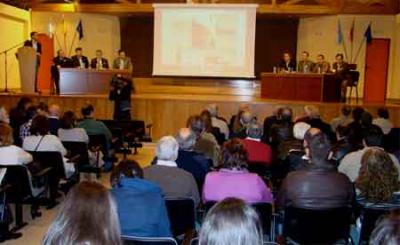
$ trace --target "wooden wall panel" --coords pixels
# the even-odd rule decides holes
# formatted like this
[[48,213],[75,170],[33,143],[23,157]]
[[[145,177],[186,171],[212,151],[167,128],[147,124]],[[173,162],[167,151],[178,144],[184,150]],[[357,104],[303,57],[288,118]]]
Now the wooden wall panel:
[[[280,19],[268,17],[261,15],[257,15],[255,49],[255,70],[257,78],[262,72],[272,71],[273,66],[277,64],[281,58],[283,51],[291,52],[295,58],[297,43],[297,36],[298,18],[290,18]],[[148,77],[152,75],[153,52],[153,14],[145,14],[129,17],[120,17],[121,37],[121,48],[126,51],[128,55],[132,58],[133,64],[133,74],[137,77]]]

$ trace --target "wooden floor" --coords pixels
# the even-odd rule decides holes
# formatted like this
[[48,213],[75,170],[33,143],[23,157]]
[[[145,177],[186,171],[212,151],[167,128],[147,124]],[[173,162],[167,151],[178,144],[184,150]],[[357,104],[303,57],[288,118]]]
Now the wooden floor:
[[[277,106],[289,106],[293,108],[295,115],[302,114],[304,105],[311,104],[317,105],[324,120],[329,121],[338,115],[343,103],[314,103],[298,101],[285,101],[264,99],[259,97],[259,82],[254,80],[225,80],[217,79],[213,80],[191,79],[186,80],[178,79],[160,79],[138,78],[134,79],[136,91],[132,96],[133,118],[143,120],[148,124],[153,124],[152,136],[156,140],[164,135],[175,134],[178,129],[185,126],[186,119],[191,115],[198,114],[210,103],[218,103],[220,111],[220,115],[228,119],[237,112],[240,103],[248,103],[261,123]],[[25,94],[37,101],[43,101],[49,104],[57,103],[65,110],[72,110],[80,116],[80,108],[87,103],[93,104],[96,108],[95,117],[101,119],[112,119],[113,103],[109,101],[107,95],[74,95],[54,96],[47,94]],[[357,103],[354,99],[350,104],[352,106],[361,105],[374,115],[379,107],[385,106],[390,110],[391,118],[396,126],[400,126],[400,101],[388,101],[386,105],[378,104],[364,104],[361,100]],[[0,94],[0,106],[4,106],[8,109],[15,106],[16,102],[24,94],[14,93],[12,94]]]

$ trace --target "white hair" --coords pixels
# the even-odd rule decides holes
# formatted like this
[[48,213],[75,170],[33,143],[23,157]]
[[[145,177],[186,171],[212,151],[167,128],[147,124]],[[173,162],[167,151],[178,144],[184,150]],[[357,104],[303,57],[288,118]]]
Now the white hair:
[[176,161],[178,154],[179,147],[178,143],[174,137],[170,136],[164,136],[158,141],[156,151],[157,158],[158,160],[171,161]]
[[216,117],[218,114],[218,108],[217,104],[213,103],[215,104],[212,104],[208,105],[206,109],[210,112],[211,116],[212,117]]
[[299,122],[295,124],[293,128],[293,134],[296,139],[300,140],[304,140],[304,137],[306,133],[311,127],[309,124],[303,122]]

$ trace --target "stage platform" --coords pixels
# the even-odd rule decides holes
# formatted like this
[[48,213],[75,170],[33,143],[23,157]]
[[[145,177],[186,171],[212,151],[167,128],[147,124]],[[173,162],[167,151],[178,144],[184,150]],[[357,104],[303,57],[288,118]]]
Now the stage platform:
[[[153,124],[152,137],[156,140],[165,135],[176,133],[179,128],[184,127],[187,119],[190,115],[199,114],[209,103],[218,103],[220,110],[220,115],[229,120],[232,115],[236,113],[240,103],[248,103],[261,123],[266,116],[270,115],[277,106],[290,106],[294,111],[294,115],[300,115],[303,111],[304,104],[313,104],[319,107],[322,118],[328,122],[338,115],[343,103],[315,103],[296,101],[270,100],[260,98],[259,82],[255,80],[230,80],[223,81],[216,79],[215,81],[209,80],[205,82],[201,79],[192,79],[187,81],[167,79],[136,78],[135,82],[136,92],[132,96],[133,118],[143,120],[148,124]],[[109,101],[107,95],[71,95],[57,96],[46,94],[31,94],[11,93],[9,94],[0,94],[0,106],[5,106],[7,110],[16,105],[17,100],[23,95],[31,97],[34,101],[42,101],[49,104],[56,103],[60,105],[63,110],[72,110],[80,116],[80,108],[87,103],[93,104],[96,108],[95,117],[99,119],[112,119],[113,103]],[[389,109],[391,118],[396,126],[400,128],[400,101],[392,101],[388,100],[385,106]],[[375,116],[378,108],[385,105],[379,104],[366,104],[353,101],[348,105],[353,106],[359,105],[365,108]]]

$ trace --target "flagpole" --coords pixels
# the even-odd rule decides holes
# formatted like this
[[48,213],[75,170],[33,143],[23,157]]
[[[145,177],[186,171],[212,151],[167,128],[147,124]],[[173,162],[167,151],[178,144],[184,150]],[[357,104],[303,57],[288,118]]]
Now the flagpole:
[[364,40],[367,38],[364,37],[360,43],[360,44],[356,53],[355,57],[354,62],[356,62],[361,51],[362,46],[363,48]]
[[342,44],[344,51],[345,59],[348,60],[348,55],[346,46],[344,41],[343,39]]
[[76,36],[76,32],[74,32],[74,34],[71,45],[70,46],[69,53],[68,51],[68,56],[70,56],[72,51],[73,46],[75,42]]
[[54,36],[59,47],[59,49],[62,49],[62,47],[57,35],[56,30],[54,33]]
[[353,57],[353,50],[354,36],[355,20],[355,18],[353,18],[352,27],[351,26],[350,37],[351,45],[350,49],[351,47],[350,54],[350,58],[349,62],[352,63],[354,62]]

